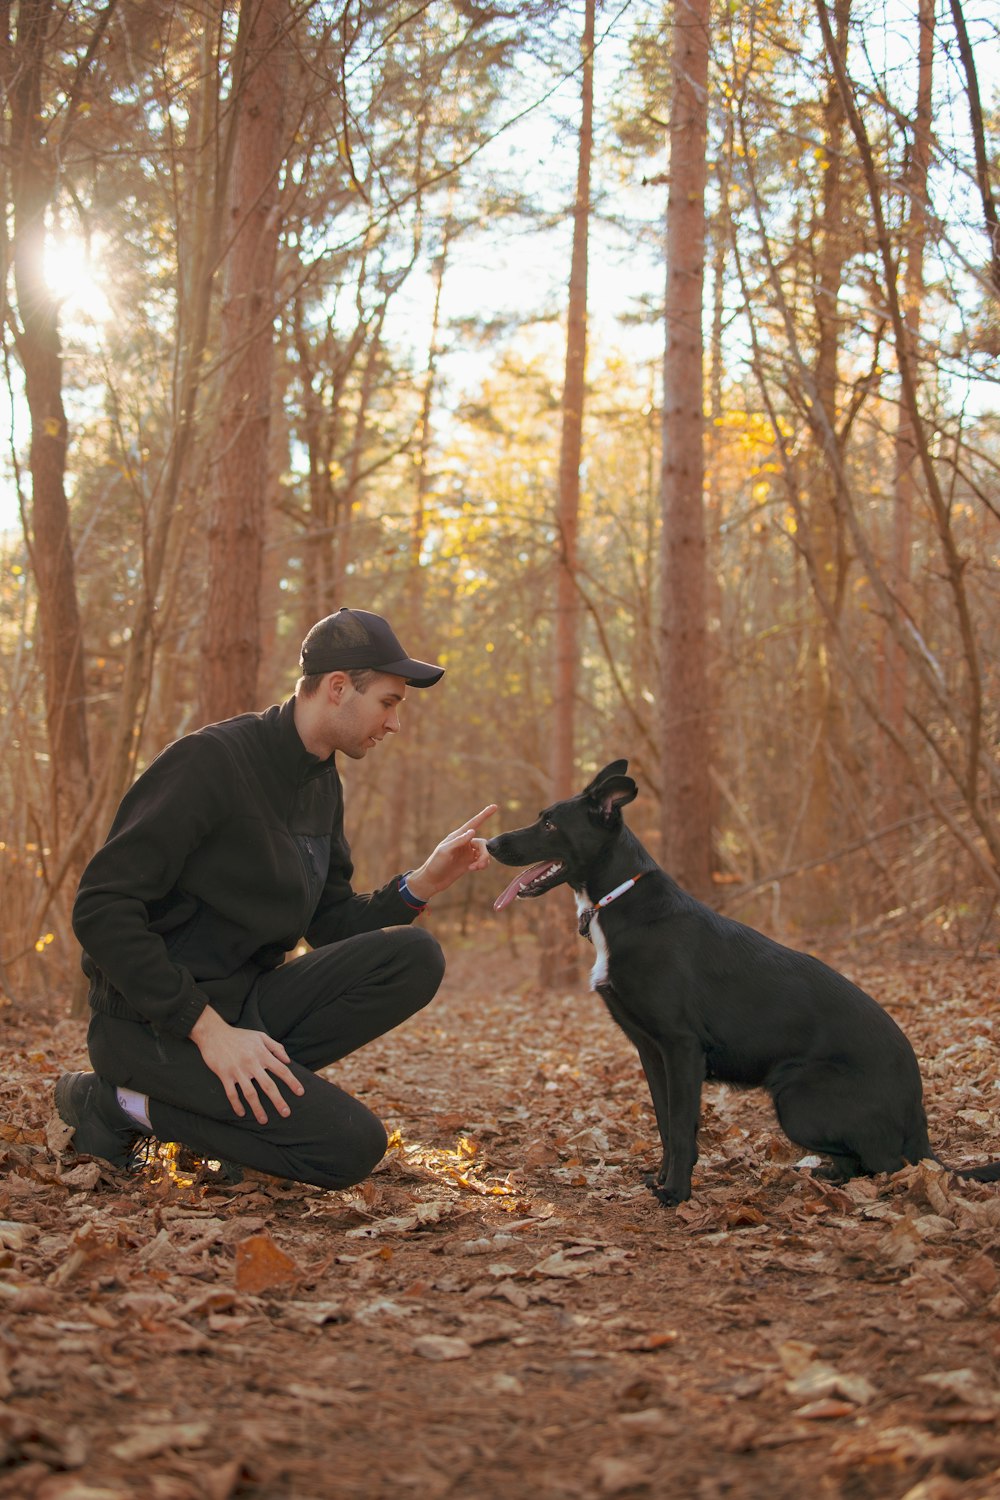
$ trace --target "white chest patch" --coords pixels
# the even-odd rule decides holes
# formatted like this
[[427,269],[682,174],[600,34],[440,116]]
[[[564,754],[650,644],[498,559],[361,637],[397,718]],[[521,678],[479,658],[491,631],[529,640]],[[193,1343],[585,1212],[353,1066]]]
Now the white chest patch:
[[[589,934],[595,953],[595,961],[589,977],[591,989],[596,991],[600,985],[606,983],[608,978],[608,949],[606,940],[601,930],[599,913],[595,912],[590,921]],[[582,892],[574,892],[579,917],[589,908],[590,902]]]

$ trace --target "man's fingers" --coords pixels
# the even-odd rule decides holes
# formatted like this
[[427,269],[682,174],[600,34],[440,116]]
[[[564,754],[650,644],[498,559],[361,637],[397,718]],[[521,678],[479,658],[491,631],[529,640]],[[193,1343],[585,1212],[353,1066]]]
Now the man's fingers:
[[283,1082],[297,1095],[301,1095],[305,1093],[304,1085],[292,1072],[290,1068],[280,1063],[268,1066],[268,1071],[264,1078],[269,1078],[272,1074]]
[[267,1124],[267,1114],[255,1087],[251,1083],[242,1085],[244,1095],[250,1106],[253,1115],[258,1124],[263,1125]]
[[[277,1083],[270,1072],[265,1072],[254,1080],[271,1101],[277,1111],[284,1119],[290,1115],[290,1108],[282,1095]],[[259,1123],[266,1123],[266,1116]]]
[[465,824],[448,835],[442,842],[442,846],[457,847],[466,843],[475,836],[479,827],[499,809],[495,804],[483,809]]
[[467,822],[464,828],[474,831],[479,828],[482,824],[496,813],[499,809],[497,804],[489,804]]
[[305,1091],[302,1083],[291,1071],[287,1065],[290,1061],[287,1051],[281,1043],[270,1037],[266,1037],[265,1042],[269,1050],[278,1061],[278,1065],[267,1064],[268,1069],[283,1080],[296,1095],[302,1095]]

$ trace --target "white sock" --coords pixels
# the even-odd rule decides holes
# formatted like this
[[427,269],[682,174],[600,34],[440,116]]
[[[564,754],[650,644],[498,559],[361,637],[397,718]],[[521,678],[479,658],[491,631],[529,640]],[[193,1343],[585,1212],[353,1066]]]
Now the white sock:
[[153,1133],[148,1112],[149,1097],[134,1090],[118,1087],[116,1091],[117,1101],[121,1108],[135,1124],[149,1134]]

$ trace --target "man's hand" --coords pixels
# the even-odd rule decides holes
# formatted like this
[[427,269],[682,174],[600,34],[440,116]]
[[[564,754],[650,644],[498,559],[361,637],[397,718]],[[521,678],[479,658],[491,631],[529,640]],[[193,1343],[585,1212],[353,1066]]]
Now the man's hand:
[[443,839],[424,863],[407,876],[407,886],[417,898],[425,901],[445,890],[464,874],[486,868],[490,863],[484,840],[475,836],[481,825],[498,811],[497,804],[490,804],[461,826]]
[[267,1116],[258,1088],[270,1099],[279,1115],[287,1117],[291,1112],[274,1079],[279,1078],[297,1095],[304,1094],[304,1087],[287,1066],[290,1060],[283,1045],[262,1031],[241,1029],[230,1025],[210,1006],[206,1006],[190,1033],[206,1064],[221,1080],[234,1113],[242,1118],[246,1112],[243,1100],[248,1104],[255,1119],[262,1125],[267,1124]]

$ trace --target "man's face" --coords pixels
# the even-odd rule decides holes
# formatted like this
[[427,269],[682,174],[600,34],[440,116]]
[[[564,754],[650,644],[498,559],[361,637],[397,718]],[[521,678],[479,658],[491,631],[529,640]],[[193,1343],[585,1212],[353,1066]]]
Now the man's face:
[[406,682],[404,678],[389,674],[378,673],[363,693],[359,693],[348,676],[345,681],[339,704],[335,707],[335,719],[332,725],[336,749],[353,759],[361,759],[388,734],[398,732],[400,727],[398,710],[406,695]]

